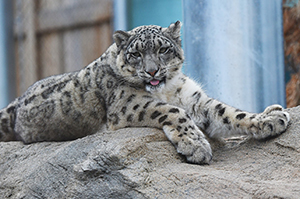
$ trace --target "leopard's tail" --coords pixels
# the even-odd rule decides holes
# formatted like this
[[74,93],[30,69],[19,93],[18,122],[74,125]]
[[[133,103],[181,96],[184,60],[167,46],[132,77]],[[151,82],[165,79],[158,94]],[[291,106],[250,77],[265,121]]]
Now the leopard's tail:
[[0,141],[12,141],[16,140],[16,135],[14,130],[16,114],[16,107],[13,101],[12,103],[7,106],[7,107],[0,110]]

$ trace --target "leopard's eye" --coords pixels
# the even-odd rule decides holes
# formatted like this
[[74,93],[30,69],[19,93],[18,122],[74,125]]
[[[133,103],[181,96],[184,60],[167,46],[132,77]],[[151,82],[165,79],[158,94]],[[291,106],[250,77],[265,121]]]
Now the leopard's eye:
[[160,47],[159,53],[162,54],[166,54],[169,50],[169,48],[167,47],[162,47],[161,49]]
[[141,57],[141,54],[138,52],[133,52],[135,53],[130,53],[131,56],[135,58]]

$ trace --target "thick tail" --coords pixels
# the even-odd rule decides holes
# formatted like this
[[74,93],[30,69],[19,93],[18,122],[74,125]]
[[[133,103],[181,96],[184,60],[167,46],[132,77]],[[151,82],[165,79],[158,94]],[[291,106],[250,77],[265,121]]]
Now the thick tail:
[[16,135],[14,130],[16,114],[16,108],[13,102],[5,108],[1,110],[0,111],[0,141],[11,141],[16,140]]

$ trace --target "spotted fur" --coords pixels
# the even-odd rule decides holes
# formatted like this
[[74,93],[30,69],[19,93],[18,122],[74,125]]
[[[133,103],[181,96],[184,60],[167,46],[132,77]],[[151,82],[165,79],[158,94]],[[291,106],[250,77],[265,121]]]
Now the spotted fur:
[[26,143],[44,141],[58,141],[74,139],[95,133],[105,124],[109,130],[115,130],[127,127],[155,127],[163,130],[168,138],[175,146],[178,152],[186,156],[189,162],[198,163],[210,163],[212,152],[210,146],[203,133],[210,137],[221,137],[245,134],[260,139],[278,135],[285,131],[289,121],[289,114],[283,110],[281,106],[275,105],[268,107],[263,113],[254,114],[238,110],[209,97],[203,92],[200,86],[181,72],[182,64],[184,60],[180,37],[180,22],[176,22],[167,28],[156,26],[146,26],[138,27],[129,32],[121,31],[115,32],[113,36],[115,41],[102,56],[80,71],[49,77],[35,83],[21,96],[0,111],[0,137],[1,141],[20,140]]

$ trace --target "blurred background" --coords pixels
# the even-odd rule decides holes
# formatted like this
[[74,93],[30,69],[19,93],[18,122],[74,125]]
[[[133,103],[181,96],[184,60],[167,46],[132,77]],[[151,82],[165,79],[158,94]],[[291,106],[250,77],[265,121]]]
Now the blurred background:
[[267,106],[275,103],[290,107],[300,105],[300,74],[299,69],[300,59],[299,55],[300,47],[300,5],[299,0],[251,0],[247,1],[233,0],[229,1],[213,0],[68,0],[0,0],[0,108],[5,107],[11,100],[25,92],[32,83],[48,76],[81,69],[102,54],[112,42],[112,33],[116,30],[129,30],[137,26],[153,24],[165,27],[178,20],[183,21],[182,37],[186,60],[183,71],[194,79],[202,84],[204,89],[210,96],[218,99],[230,105],[249,111],[256,112],[261,111]]

